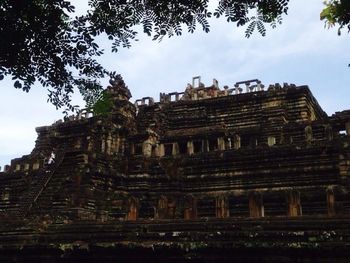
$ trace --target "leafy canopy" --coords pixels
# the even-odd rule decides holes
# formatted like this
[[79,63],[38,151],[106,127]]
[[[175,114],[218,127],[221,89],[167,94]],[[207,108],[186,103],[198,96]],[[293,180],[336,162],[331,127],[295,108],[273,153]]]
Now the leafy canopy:
[[342,34],[341,33],[341,30],[345,27],[347,27],[349,33],[350,29],[350,1],[348,0],[332,0],[330,1],[325,1],[324,3],[326,7],[323,9],[320,15],[320,19],[325,21],[326,26],[331,27],[335,26],[337,23],[339,26],[338,31],[338,35]]
[[1,34],[0,43],[0,80],[6,75],[10,75],[14,81],[14,87],[28,92],[37,80],[48,89],[48,100],[57,107],[68,106],[71,111],[75,109],[70,104],[70,96],[73,91],[74,87],[83,88],[90,83],[95,83],[94,79],[103,77],[106,72],[103,67],[93,58],[102,54],[89,30],[86,18],[72,19],[70,14],[74,12],[74,7],[67,1],[55,0],[51,1],[39,0],[23,0],[19,1],[7,0],[0,0],[0,30]]
[[94,115],[107,115],[112,111],[113,105],[113,101],[110,94],[107,93],[106,90],[104,90],[95,98],[98,98],[96,102],[91,106],[91,108],[94,113]]
[[[281,16],[287,13],[289,0],[220,0],[214,10],[209,10],[208,4],[210,0],[178,0],[174,1],[156,0],[89,0],[89,9],[84,15],[74,17],[75,8],[68,0],[0,0],[0,30],[1,34],[0,43],[0,81],[7,75],[12,77],[15,88],[22,89],[27,92],[38,82],[48,90],[48,100],[58,108],[65,107],[69,110],[74,111],[76,106],[71,105],[71,95],[76,87],[91,106],[101,97],[102,88],[98,80],[110,74],[96,59],[104,53],[95,42],[98,36],[104,34],[112,41],[112,51],[116,52],[120,47],[130,47],[132,42],[137,36],[136,26],[141,25],[145,34],[152,36],[154,40],[160,40],[165,36],[171,37],[182,34],[185,29],[192,34],[199,26],[205,33],[210,31],[209,19],[213,17],[217,18],[225,17],[227,21],[239,26],[247,25],[246,32],[246,37],[250,37],[256,28],[261,35],[266,35],[265,23],[274,27],[281,22]],[[321,19],[326,19],[330,25],[338,23],[341,28],[349,24],[349,0],[337,1],[328,1],[328,5],[321,15]]]

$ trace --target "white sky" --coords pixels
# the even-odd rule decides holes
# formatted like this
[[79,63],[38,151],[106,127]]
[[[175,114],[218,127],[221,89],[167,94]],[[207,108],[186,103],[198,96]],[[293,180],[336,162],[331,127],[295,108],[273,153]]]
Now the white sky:
[[[335,28],[329,30],[324,28],[324,23],[319,20],[319,14],[323,6],[322,0],[291,0],[289,6],[289,14],[283,18],[283,24],[274,29],[268,29],[267,37],[261,37],[257,32],[249,39],[245,39],[244,28],[238,28],[233,24],[226,23],[225,19],[211,20],[211,32],[207,34],[198,30],[193,34],[184,33],[184,36],[165,39],[159,43],[144,35],[139,35],[139,41],[134,43],[131,49],[122,49],[116,54],[109,53],[110,43],[102,38],[101,45],[107,52],[99,61],[108,69],[121,73],[133,95],[132,100],[151,95],[158,102],[160,92],[182,91],[193,76],[201,75],[203,83],[210,85],[213,78],[218,79],[221,87],[225,85],[232,87],[236,81],[258,78],[266,85],[286,82],[301,85],[308,85],[323,109],[330,115],[336,111],[349,109],[349,99],[350,68],[346,65],[350,64],[350,35],[344,30],[342,36],[338,36]],[[32,152],[36,138],[35,127],[49,125],[62,117],[61,110],[56,111],[54,106],[47,103],[46,89],[39,86],[33,87],[29,94],[15,89],[9,80],[0,81],[1,92],[0,115],[0,166],[10,163],[11,159]],[[71,0],[80,13],[87,5],[87,1],[79,0]],[[76,95],[76,102],[83,106],[81,99]]]

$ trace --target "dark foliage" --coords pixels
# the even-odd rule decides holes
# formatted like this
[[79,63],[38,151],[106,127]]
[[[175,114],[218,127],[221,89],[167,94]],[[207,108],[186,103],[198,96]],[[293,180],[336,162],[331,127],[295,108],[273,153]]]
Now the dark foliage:
[[321,20],[325,20],[326,25],[330,27],[334,26],[337,24],[339,26],[338,31],[339,36],[341,33],[341,31],[344,27],[348,29],[348,32],[350,32],[350,1],[348,0],[332,0],[330,1],[325,1],[325,6],[326,6],[322,11],[320,15]]
[[103,53],[95,41],[96,36],[105,33],[112,42],[112,51],[116,52],[121,47],[130,47],[137,34],[135,26],[141,25],[144,32],[155,40],[160,40],[165,36],[182,35],[184,27],[189,32],[194,32],[198,26],[207,33],[210,29],[208,19],[213,16],[217,18],[224,16],[228,22],[233,22],[238,26],[248,25],[245,33],[248,38],[256,28],[264,36],[266,32],[264,24],[268,23],[274,26],[281,21],[281,15],[287,12],[288,0],[221,0],[213,13],[208,10],[208,0],[196,0],[192,1],[184,0],[173,1],[157,0],[93,0],[89,2],[90,10],[83,16],[73,18],[74,8],[69,1],[61,0],[17,0],[0,0],[0,31],[2,36],[0,40],[0,80],[7,75],[11,76],[14,81],[14,87],[28,92],[37,81],[49,90],[48,100],[58,108],[64,106],[71,110],[76,108],[70,104],[70,97],[74,88],[78,88],[86,99],[91,99],[100,95],[101,87],[97,80],[109,74],[95,59]]
[[6,75],[10,75],[14,81],[14,87],[28,92],[37,80],[48,89],[48,100],[57,107],[67,106],[70,111],[75,109],[70,103],[70,97],[75,86],[81,89],[91,86],[99,86],[95,79],[105,76],[105,69],[93,58],[102,54],[89,31],[86,18],[71,19],[69,14],[74,12],[74,8],[68,1],[58,0],[53,1],[35,0],[0,0],[0,30],[1,34],[0,43],[0,73],[1,79]]

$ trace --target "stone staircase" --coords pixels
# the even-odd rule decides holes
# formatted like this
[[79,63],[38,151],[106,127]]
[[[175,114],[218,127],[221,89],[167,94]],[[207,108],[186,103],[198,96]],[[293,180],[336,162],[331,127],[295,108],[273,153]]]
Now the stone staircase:
[[60,170],[60,166],[64,159],[64,151],[62,151],[62,154],[57,158],[56,162],[51,164],[44,172],[36,176],[35,180],[31,182],[28,188],[19,200],[16,210],[11,213],[18,218],[24,218],[31,209],[33,205],[46,187],[50,181],[53,176]]
[[71,175],[76,174],[75,170],[82,166],[85,162],[84,154],[80,151],[69,151],[71,152],[66,152],[59,166],[52,175],[50,181],[42,190],[37,198],[32,210],[31,213],[33,215],[51,214],[62,211],[68,208],[70,201],[71,196],[67,193],[74,191],[74,179]]

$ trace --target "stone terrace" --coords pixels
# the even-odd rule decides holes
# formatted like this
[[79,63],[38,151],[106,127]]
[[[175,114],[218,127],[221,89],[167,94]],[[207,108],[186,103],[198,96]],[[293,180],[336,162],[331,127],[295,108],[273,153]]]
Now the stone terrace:
[[[14,260],[16,253],[24,259],[33,257],[39,260],[46,258],[56,261],[63,256],[69,260],[74,258],[99,257],[112,260],[115,253],[127,260],[141,261],[142,258],[186,261],[191,258],[202,261],[226,261],[235,253],[239,259],[259,262],[266,253],[265,262],[299,260],[314,260],[315,253],[322,253],[324,259],[336,258],[339,262],[347,257],[349,215],[350,211],[349,181],[350,169],[350,109],[328,116],[319,105],[308,87],[289,84],[265,86],[257,79],[235,83],[234,88],[220,88],[216,80],[207,88],[196,76],[183,92],[161,93],[159,103],[149,97],[130,103],[131,93],[119,75],[106,90],[114,104],[110,114],[94,116],[87,110],[51,125],[37,128],[38,136],[35,147],[30,154],[13,160],[0,175],[0,219],[3,223],[0,238],[5,260]],[[340,253],[330,255],[329,251],[336,248]]]

